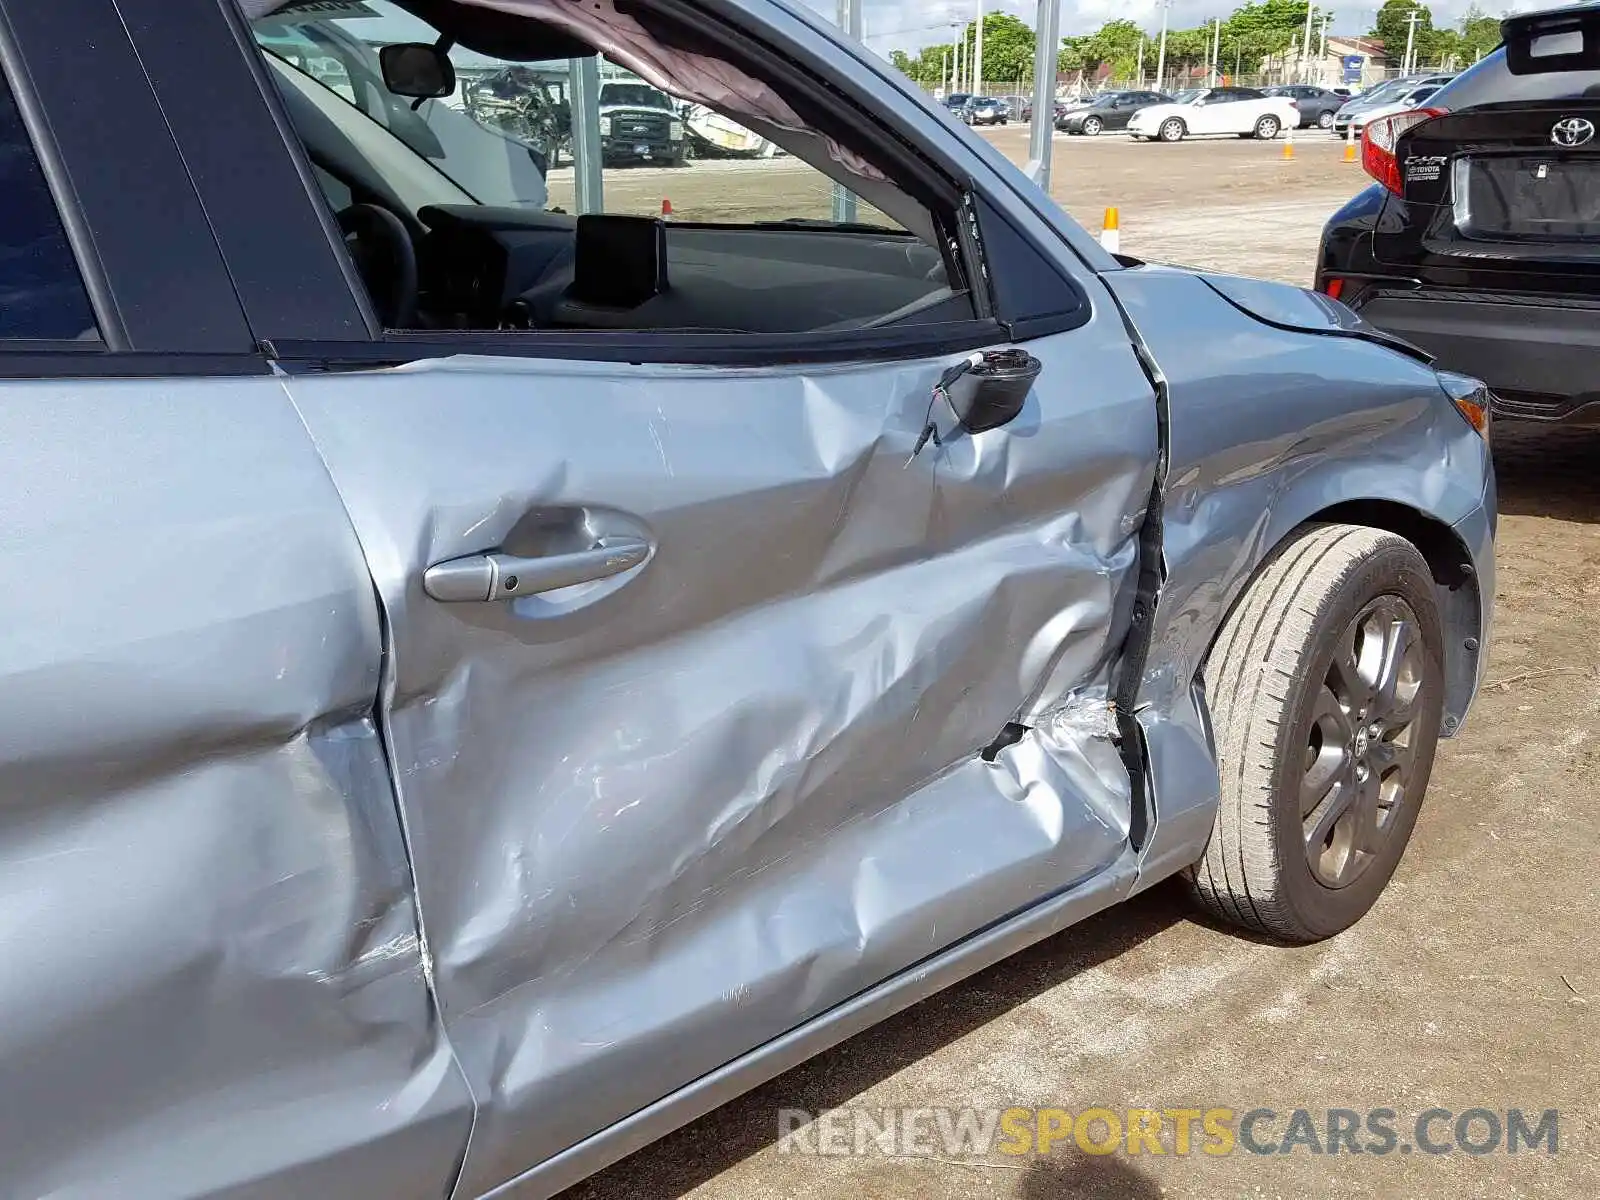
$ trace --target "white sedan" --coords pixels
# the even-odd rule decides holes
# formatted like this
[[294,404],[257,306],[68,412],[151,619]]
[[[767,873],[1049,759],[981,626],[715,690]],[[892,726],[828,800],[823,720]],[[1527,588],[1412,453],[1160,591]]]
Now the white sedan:
[[1153,105],[1136,111],[1127,128],[1133,137],[1176,142],[1187,136],[1206,134],[1229,134],[1266,139],[1275,138],[1282,129],[1296,127],[1300,116],[1290,98],[1269,96],[1255,89],[1239,87],[1216,87],[1179,92],[1171,103]]

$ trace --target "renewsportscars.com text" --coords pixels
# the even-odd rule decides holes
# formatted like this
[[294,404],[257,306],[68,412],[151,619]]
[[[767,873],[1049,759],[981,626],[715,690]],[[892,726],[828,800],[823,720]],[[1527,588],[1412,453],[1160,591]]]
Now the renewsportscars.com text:
[[817,1155],[942,1156],[1044,1155],[1069,1149],[1092,1155],[1224,1156],[1240,1153],[1263,1155],[1554,1154],[1559,1152],[1559,1111],[1475,1106],[1456,1110],[1436,1106],[1407,1115],[1391,1108],[1290,1109],[1214,1107],[1112,1108],[1095,1106],[1076,1110],[1052,1107],[968,1108],[837,1108],[818,1112],[789,1108],[778,1110],[779,1152]]

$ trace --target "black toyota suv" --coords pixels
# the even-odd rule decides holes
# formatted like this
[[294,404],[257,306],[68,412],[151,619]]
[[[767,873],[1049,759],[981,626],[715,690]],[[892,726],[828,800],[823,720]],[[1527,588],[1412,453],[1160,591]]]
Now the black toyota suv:
[[1423,108],[1370,121],[1362,132],[1361,165],[1377,181],[1340,209],[1324,228],[1316,279],[1319,290],[1341,300],[1373,325],[1400,336],[1437,356],[1442,366],[1486,380],[1496,394],[1496,411],[1505,417],[1600,424],[1600,55],[1600,5],[1583,5],[1509,17],[1500,26],[1504,44],[1431,97]]

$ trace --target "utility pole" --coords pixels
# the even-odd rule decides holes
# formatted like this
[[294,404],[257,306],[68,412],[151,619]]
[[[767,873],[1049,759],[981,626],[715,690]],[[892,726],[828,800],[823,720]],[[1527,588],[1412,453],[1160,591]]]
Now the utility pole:
[[949,95],[955,89],[950,85],[954,82],[951,68],[951,49],[947,46],[942,54],[941,83],[945,88],[945,94]]
[[1211,57],[1210,86],[1214,87],[1218,86],[1218,78],[1220,71],[1220,17],[1214,17],[1214,33]]
[[977,11],[975,31],[975,41],[973,62],[974,66],[973,79],[974,85],[973,90],[975,94],[981,94],[983,89],[983,78],[984,0],[977,0]]
[[955,46],[954,57],[954,69],[952,89],[952,93],[964,90],[963,61],[963,51],[965,40],[965,32],[963,28],[958,33],[958,40]]
[[1162,13],[1156,74],[1155,91],[1165,91],[1164,75],[1166,42],[1167,38],[1168,16],[1171,0],[1157,0],[1157,4]]
[[1138,50],[1137,59],[1137,77],[1136,88],[1140,90],[1144,89],[1144,79],[1143,70],[1144,54],[1146,38],[1141,34]]
[[1301,61],[1301,70],[1302,82],[1309,82],[1309,67],[1312,23],[1314,7],[1308,0],[1306,19],[1304,28]]
[[1408,31],[1406,48],[1402,68],[1403,74],[1409,74],[1414,70],[1413,57],[1416,25],[1421,19],[1420,9],[1413,8],[1407,18]]

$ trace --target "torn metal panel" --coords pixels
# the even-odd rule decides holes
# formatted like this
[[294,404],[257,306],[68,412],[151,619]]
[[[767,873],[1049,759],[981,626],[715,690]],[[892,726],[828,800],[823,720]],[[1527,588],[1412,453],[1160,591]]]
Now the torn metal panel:
[[370,714],[379,676],[378,615],[358,548],[322,466],[277,382],[256,380],[8,383],[0,410],[0,440],[17,449],[0,481],[0,583],[9,617],[0,636],[0,1096],[0,1168],[6,1195],[437,1197],[448,1185],[471,1119],[468,1095],[433,1015],[423,974],[410,881],[383,753]]
[[[1216,304],[1211,287],[1191,273],[1169,268],[1143,267],[1113,273],[1106,280],[1147,342],[1169,383],[1171,434],[1163,546],[1169,574],[1156,617],[1155,637],[1140,700],[1166,710],[1181,702],[1227,609],[1264,555],[1296,526],[1326,507],[1355,499],[1396,502],[1450,526],[1481,509],[1489,466],[1481,439],[1448,404],[1429,366],[1378,344],[1347,337],[1292,332],[1261,321],[1240,320],[1236,309]],[[1253,280],[1252,304],[1268,311],[1272,288],[1293,294],[1275,307],[1289,312],[1300,289]]]
[[[1110,273],[1105,279],[1160,365],[1169,387],[1170,438],[1162,549],[1167,569],[1139,697],[1150,746],[1159,825],[1146,856],[1151,876],[1194,859],[1203,848],[1219,783],[1213,763],[1204,777],[1193,768],[1213,752],[1205,743],[1193,689],[1207,652],[1230,606],[1266,555],[1296,527],[1334,505],[1354,501],[1385,501],[1423,514],[1442,525],[1481,524],[1492,469],[1482,440],[1450,406],[1431,368],[1414,358],[1335,325],[1315,333],[1324,304],[1305,299],[1299,289],[1264,281],[1230,282],[1232,305],[1218,304],[1215,288],[1193,274],[1173,268],[1140,267]],[[1479,570],[1493,579],[1492,547],[1479,537],[1462,549],[1481,559]],[[1487,629],[1492,598],[1483,600],[1478,629]],[[1301,331],[1279,327],[1294,319]]]
[[[1108,868],[1127,844],[1128,784],[1116,747],[1084,713],[1104,703],[1111,662],[1126,630],[1138,522],[1155,466],[1155,423],[1150,390],[1111,311],[1071,334],[1029,343],[1045,368],[1021,418],[994,434],[948,437],[907,464],[944,360],[772,371],[456,358],[392,371],[298,376],[286,381],[351,512],[389,618],[392,701],[385,711],[445,1022],[482,1105],[459,1195],[489,1188],[983,927]],[[476,554],[557,555],[608,539],[651,546],[643,565],[562,592],[474,604],[434,602],[421,589],[427,566]],[[1006,723],[1069,707],[988,764],[977,756]]]

